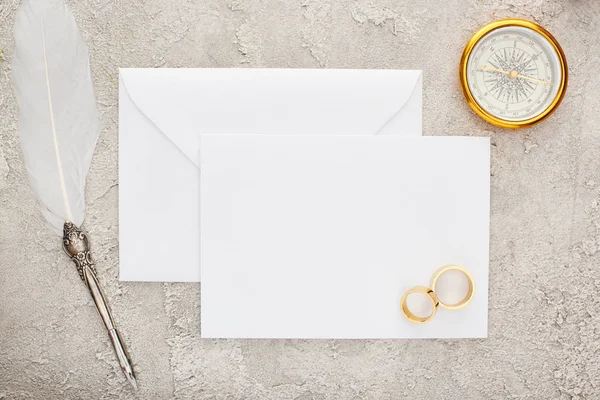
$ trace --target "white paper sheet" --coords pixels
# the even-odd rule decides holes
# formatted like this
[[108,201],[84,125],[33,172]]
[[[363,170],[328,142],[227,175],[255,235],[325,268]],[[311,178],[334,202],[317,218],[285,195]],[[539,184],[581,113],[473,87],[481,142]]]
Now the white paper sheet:
[[[489,216],[489,138],[441,137],[409,138],[385,136],[208,135],[201,138],[201,336],[207,338],[448,338],[483,337],[487,335]],[[473,302],[459,311],[440,309],[432,322],[424,325],[412,324],[402,316],[399,305],[403,293],[415,285],[427,285],[436,268],[447,264],[457,264],[469,269],[477,283]]]

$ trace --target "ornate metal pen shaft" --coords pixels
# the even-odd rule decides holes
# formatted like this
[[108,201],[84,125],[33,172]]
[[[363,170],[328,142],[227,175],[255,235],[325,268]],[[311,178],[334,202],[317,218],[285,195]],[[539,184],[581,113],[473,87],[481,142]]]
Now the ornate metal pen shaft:
[[96,272],[90,249],[89,242],[86,234],[70,222],[65,222],[63,232],[63,249],[71,258],[74,262],[81,278],[86,284],[107,330],[114,348],[122,370],[128,380],[135,389],[137,389],[136,379],[129,356],[116,328],[109,309],[108,304],[104,296],[96,276]]

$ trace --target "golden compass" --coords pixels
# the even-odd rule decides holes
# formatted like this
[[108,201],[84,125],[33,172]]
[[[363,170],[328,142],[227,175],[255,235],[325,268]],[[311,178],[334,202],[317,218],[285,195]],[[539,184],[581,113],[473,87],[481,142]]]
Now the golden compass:
[[564,97],[568,78],[568,69],[564,52],[554,37],[542,27],[532,22],[519,19],[506,19],[493,22],[483,27],[472,36],[465,48],[460,63],[460,80],[463,92],[469,105],[481,117],[488,122],[501,127],[514,129],[528,127],[540,122],[553,113]]

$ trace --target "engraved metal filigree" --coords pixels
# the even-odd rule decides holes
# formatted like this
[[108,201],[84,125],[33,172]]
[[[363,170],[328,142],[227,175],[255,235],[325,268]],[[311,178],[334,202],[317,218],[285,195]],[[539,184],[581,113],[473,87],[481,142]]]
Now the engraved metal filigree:
[[89,242],[86,234],[78,228],[71,222],[65,222],[63,229],[63,249],[67,255],[69,255],[75,264],[81,279],[85,282],[84,273],[84,269],[86,266],[96,273],[95,266],[91,255]]
[[127,352],[113,321],[108,304],[96,276],[95,266],[91,255],[89,242],[86,234],[71,222],[65,222],[63,229],[63,250],[73,261],[81,278],[88,288],[99,314],[102,319],[114,348],[122,370],[133,387],[137,388],[135,374]]

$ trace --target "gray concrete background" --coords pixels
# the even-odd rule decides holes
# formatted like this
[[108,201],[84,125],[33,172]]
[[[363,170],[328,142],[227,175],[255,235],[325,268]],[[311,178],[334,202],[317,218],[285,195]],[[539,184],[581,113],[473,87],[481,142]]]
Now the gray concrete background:
[[[444,1],[332,0],[263,1],[259,0],[142,0],[89,0],[68,2],[91,49],[93,77],[104,126],[87,183],[88,212],[85,224],[93,244],[99,274],[135,363],[141,390],[134,396],[125,381],[86,289],[38,213],[26,179],[16,135],[17,113],[11,80],[12,27],[18,0],[0,0],[0,50],[5,51],[0,67],[0,399],[314,399],[600,399],[600,135],[600,4],[595,0],[450,0]],[[492,191],[489,338],[485,340],[366,341],[362,340],[199,340],[199,284],[118,283],[117,75],[119,67],[183,67],[399,68],[424,70],[424,134],[429,135],[483,135],[492,137]],[[570,64],[570,85],[564,103],[552,118],[532,129],[512,133],[487,124],[474,115],[463,100],[457,80],[457,66],[462,48],[476,28],[504,16],[531,19],[547,27],[562,43]]]

